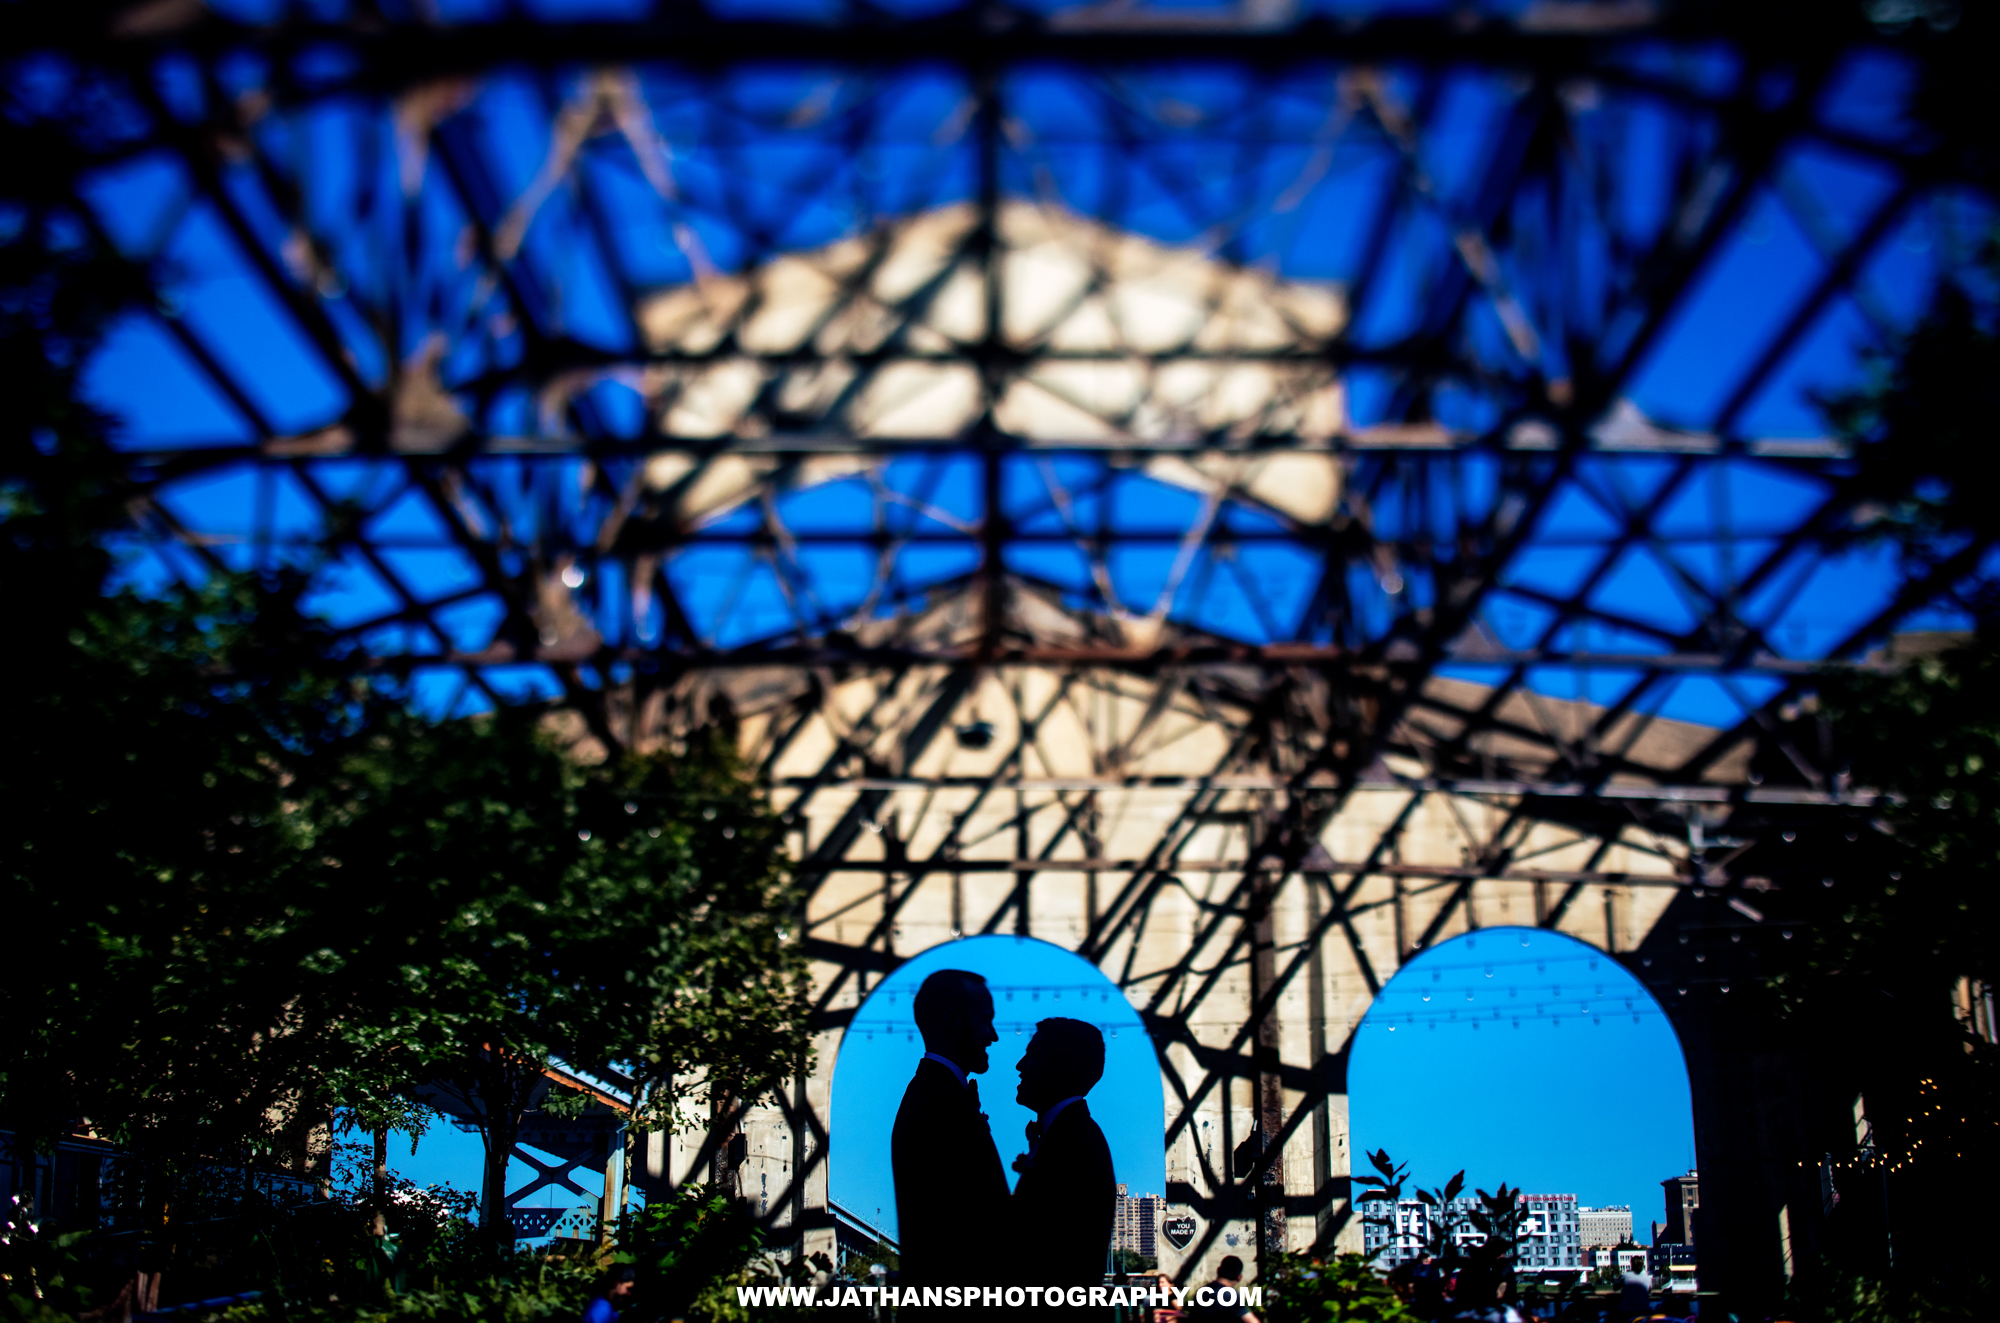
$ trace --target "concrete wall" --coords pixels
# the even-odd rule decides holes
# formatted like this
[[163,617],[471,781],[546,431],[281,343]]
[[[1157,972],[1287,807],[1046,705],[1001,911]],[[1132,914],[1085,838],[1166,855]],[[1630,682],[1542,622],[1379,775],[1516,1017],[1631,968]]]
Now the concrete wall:
[[[1360,1250],[1360,1224],[1351,1205],[1346,1055],[1374,996],[1416,948],[1484,927],[1535,923],[1622,955],[1643,944],[1676,894],[1685,845],[1628,823],[1606,831],[1517,816],[1517,792],[1421,788],[1426,769],[1415,758],[1381,763],[1338,800],[1304,866],[1269,886],[1269,985],[1275,1033],[1260,1064],[1252,1007],[1257,974],[1243,865],[1272,816],[1289,803],[1283,753],[1245,756],[1243,734],[1252,714],[1186,683],[1018,666],[993,670],[953,691],[943,668],[834,680],[803,696],[797,674],[737,674],[730,693],[743,751],[769,771],[775,806],[794,815],[793,847],[812,885],[806,923],[823,1026],[815,1038],[819,1068],[782,1107],[757,1108],[744,1121],[750,1149],[741,1185],[806,1252],[834,1252],[824,1164],[829,1088],[843,1025],[896,962],[960,935],[1018,931],[1085,954],[1150,1018],[1162,1066],[1169,1212],[1193,1212],[1199,1232],[1184,1253],[1162,1245],[1162,1266],[1184,1281],[1206,1278],[1227,1253],[1255,1263],[1261,1210],[1282,1192],[1281,1236],[1288,1247]],[[1274,1099],[1282,1117],[1282,1183],[1267,1190],[1229,1177],[1230,1159]],[[1468,861],[1492,857],[1496,842],[1540,870],[1620,881],[1480,877]],[[1636,738],[1662,741],[1662,761],[1699,734],[1662,722]],[[694,1174],[705,1157],[698,1141],[672,1142],[674,1179]],[[1595,709],[1548,702],[1538,720],[1580,725]],[[987,748],[968,747],[952,729],[977,720],[993,728]],[[1477,701],[1476,688],[1437,680],[1450,704]],[[1047,862],[1031,875],[1011,867],[1019,859]]]

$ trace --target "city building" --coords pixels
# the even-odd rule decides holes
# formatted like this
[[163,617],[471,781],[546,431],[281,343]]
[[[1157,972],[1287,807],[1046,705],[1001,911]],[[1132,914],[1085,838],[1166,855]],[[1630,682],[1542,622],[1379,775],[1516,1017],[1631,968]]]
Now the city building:
[[1646,1256],[1654,1290],[1693,1293],[1697,1287],[1697,1266],[1694,1245],[1674,1242],[1658,1242],[1651,1247]]
[[[1577,1202],[1574,1194],[1526,1194],[1521,1197],[1526,1212],[1521,1239],[1512,1262],[1520,1273],[1581,1275],[1585,1268]],[[1417,1199],[1400,1200],[1392,1210],[1384,1201],[1371,1201],[1364,1207],[1369,1220],[1364,1225],[1364,1254],[1384,1268],[1421,1258],[1432,1238],[1435,1213]],[[1469,1214],[1481,1204],[1474,1196],[1461,1196],[1450,1204],[1453,1242],[1463,1251],[1484,1242],[1485,1236],[1472,1226]]]
[[1581,1240],[1584,1249],[1613,1247],[1633,1239],[1632,1211],[1628,1205],[1598,1207],[1582,1207],[1578,1209]]
[[1585,1247],[1585,1263],[1587,1271],[1595,1273],[1601,1270],[1609,1270],[1616,1273],[1646,1274],[1649,1269],[1649,1251],[1629,1242],[1620,1245]]
[[1166,1215],[1166,1200],[1159,1194],[1128,1195],[1128,1186],[1120,1183],[1117,1187],[1117,1197],[1112,1244],[1114,1249],[1128,1249],[1157,1260],[1160,1230]]
[[1684,1175],[1663,1180],[1667,1222],[1652,1224],[1653,1242],[1648,1255],[1649,1270],[1656,1290],[1693,1292],[1696,1288],[1696,1228],[1699,1205],[1698,1171],[1691,1169]]
[[1575,1194],[1527,1194],[1522,1196],[1529,1213],[1520,1248],[1515,1257],[1516,1269],[1521,1272],[1582,1274],[1583,1268],[1580,1211]]
[[1667,1218],[1663,1231],[1656,1226],[1654,1240],[1690,1246],[1696,1245],[1695,1229],[1698,1206],[1698,1172],[1691,1168],[1684,1176],[1677,1176],[1663,1181]]
[[1392,1205],[1385,1200],[1371,1200],[1361,1204],[1365,1218],[1363,1232],[1365,1256],[1385,1268],[1421,1259],[1430,1239],[1431,1211],[1416,1199],[1404,1199]]

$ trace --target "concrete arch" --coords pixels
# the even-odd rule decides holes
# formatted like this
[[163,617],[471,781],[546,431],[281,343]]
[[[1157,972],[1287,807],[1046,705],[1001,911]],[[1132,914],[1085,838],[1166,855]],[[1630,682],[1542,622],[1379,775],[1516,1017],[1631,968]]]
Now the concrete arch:
[[1013,934],[953,939],[915,955],[873,987],[842,1035],[830,1078],[829,1127],[829,1201],[839,1219],[867,1222],[896,1233],[888,1142],[896,1108],[923,1046],[910,1012],[911,1000],[923,979],[939,968],[965,969],[985,977],[994,994],[999,1042],[991,1049],[991,1069],[976,1078],[1003,1165],[1024,1148],[1023,1128],[1034,1115],[1014,1100],[1015,1063],[1040,1019],[1061,1015],[1097,1024],[1106,1034],[1106,1074],[1091,1094],[1091,1110],[1110,1142],[1118,1178],[1134,1194],[1163,1192],[1163,1164],[1156,1120],[1163,1110],[1160,1066],[1140,1018],[1116,985],[1092,964],[1059,945]]
[[[767,1206],[772,1228],[792,1228],[808,1253],[835,1245],[826,1174],[834,1070],[843,1034],[881,982],[914,956],[965,935],[1016,935],[1049,941],[1097,967],[1141,1017],[1162,1065],[1167,1198],[1197,1224],[1194,1241],[1164,1264],[1187,1276],[1210,1271],[1221,1256],[1287,1248],[1361,1248],[1351,1196],[1345,1070],[1354,1032],[1379,989],[1414,951],[1484,925],[1522,923],[1562,932],[1617,955],[1634,951],[1685,885],[1685,847],[1627,809],[1535,803],[1524,785],[1429,783],[1418,760],[1391,755],[1350,781],[1304,772],[1330,733],[1301,719],[1285,729],[1297,747],[1270,744],[1272,703],[1323,710],[1342,701],[1312,676],[1242,689],[1231,672],[1144,676],[1118,671],[999,665],[865,672],[818,689],[797,672],[739,672],[718,692],[737,721],[741,748],[770,775],[774,801],[793,821],[818,1001],[815,1069],[784,1103],[745,1118],[751,1150],[786,1151],[784,1198]],[[1655,722],[1627,752],[1629,761],[1679,756],[1673,723]],[[1443,679],[1429,682],[1436,703],[1475,707],[1487,691]],[[940,630],[956,619],[949,604],[937,610]],[[1584,719],[1555,703],[1557,720]]]
[[[1710,891],[1692,823],[1723,823],[1748,746],[1730,752],[1695,786],[1666,779],[1703,731],[1656,719],[1636,731],[1621,756],[1657,779],[1604,794],[1557,796],[1529,782],[1432,779],[1418,754],[1394,750],[1344,773],[1324,769],[1351,736],[1313,715],[1356,703],[1320,674],[1241,674],[1221,665],[1150,675],[1110,668],[964,664],[818,676],[776,669],[709,674],[677,702],[726,711],[793,828],[798,874],[808,893],[802,936],[814,964],[816,1067],[781,1101],[743,1115],[758,1203],[773,1234],[808,1252],[833,1252],[837,1237],[827,1178],[833,1073],[843,1035],[876,987],[911,958],[964,935],[1017,935],[1051,942],[1097,967],[1140,1016],[1161,1064],[1167,1200],[1196,1227],[1186,1252],[1162,1258],[1183,1280],[1213,1271],[1219,1258],[1308,1249],[1360,1251],[1363,1230],[1353,1200],[1346,1073],[1356,1030],[1382,988],[1413,955],[1459,934],[1511,923],[1562,933],[1617,958],[1666,1002],[1688,1050],[1705,1183],[1747,1173],[1740,1203],[1753,1223],[1775,1225],[1784,1192],[1756,1185],[1770,1136],[1733,1139],[1727,1119],[1742,1109],[1714,1089],[1742,1076],[1728,1034],[1728,983],[1678,938],[1752,920]],[[1424,684],[1426,712],[1478,710],[1494,691],[1437,677]],[[1495,710],[1565,729],[1599,718],[1590,704],[1537,700],[1536,711],[1515,713],[1508,697]],[[713,1169],[723,1137],[676,1140],[675,1175]],[[1469,747],[1520,761],[1526,745],[1475,733]],[[946,635],[977,615],[947,601],[930,622]],[[1407,722],[1401,738],[1418,752],[1451,732]]]
[[[1533,927],[1511,925],[1463,934],[1415,956],[1384,986],[1357,1032],[1348,1080],[1358,1166],[1378,1147],[1410,1170],[1413,1183],[1430,1187],[1463,1168],[1469,1190],[1505,1183],[1533,1193],[1571,1196],[1579,1205],[1629,1204],[1632,1235],[1645,1244],[1663,1179],[1680,1176],[1694,1145],[1690,1070],[1677,1025],[1644,982],[1593,944]],[[1584,1274],[1580,1240],[1559,1239],[1562,1228],[1547,1227],[1522,1252],[1522,1271]],[[1420,1237],[1376,1224],[1363,1238],[1378,1267],[1404,1261],[1422,1246]],[[1606,1072],[1606,1060],[1646,1063],[1637,1071]]]

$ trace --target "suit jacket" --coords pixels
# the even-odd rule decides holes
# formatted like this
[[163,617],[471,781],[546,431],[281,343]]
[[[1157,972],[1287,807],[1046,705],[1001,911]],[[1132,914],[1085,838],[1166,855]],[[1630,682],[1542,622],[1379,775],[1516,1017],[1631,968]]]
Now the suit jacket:
[[1013,1202],[1014,1242],[1020,1247],[1015,1277],[1024,1284],[1096,1286],[1103,1283],[1115,1215],[1116,1191],[1113,1166],[1107,1142],[1083,1100],[1064,1107],[1032,1149],[1030,1161],[1018,1180]]
[[1007,1180],[986,1118],[979,1110],[973,1093],[943,1065],[924,1058],[906,1090],[892,1133],[892,1159],[900,1244],[900,1279],[906,1286],[984,1284],[992,1275],[990,1268],[1008,1198]]

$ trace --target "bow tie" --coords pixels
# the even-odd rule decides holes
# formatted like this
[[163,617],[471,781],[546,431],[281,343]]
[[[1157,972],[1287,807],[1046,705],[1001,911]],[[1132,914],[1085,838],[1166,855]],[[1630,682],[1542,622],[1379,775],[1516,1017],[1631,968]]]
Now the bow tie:
[[976,1079],[968,1078],[964,1089],[975,1111],[979,1109],[979,1097]]

